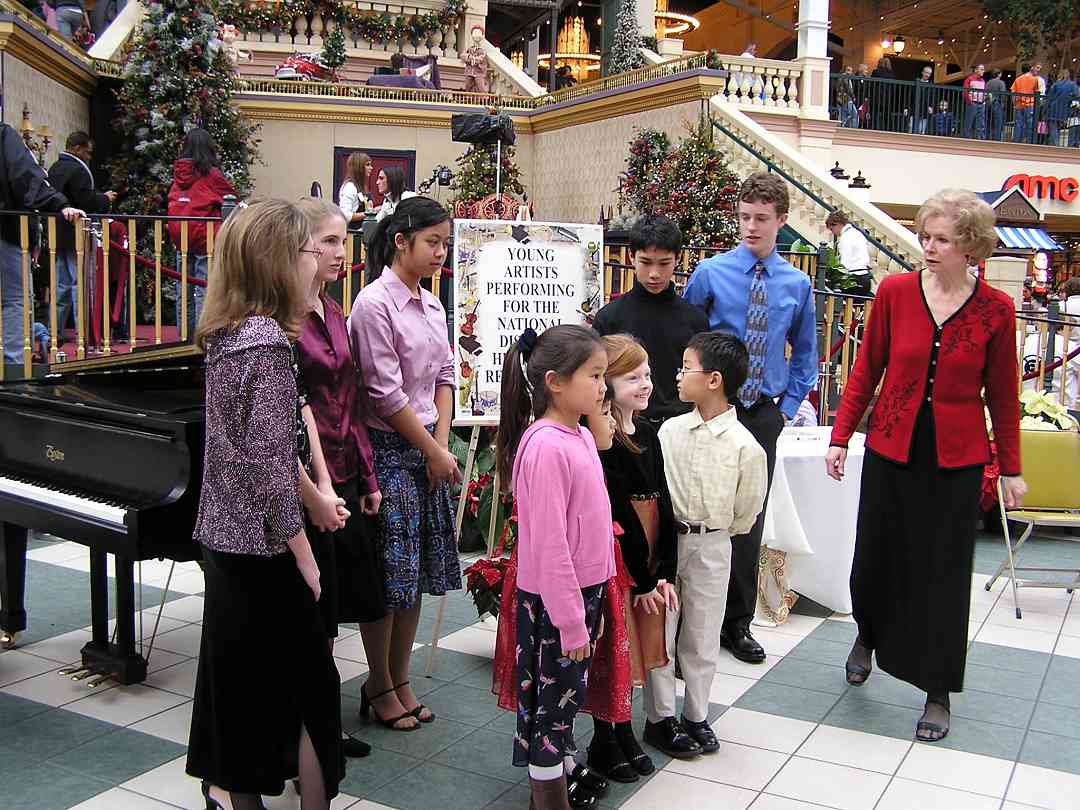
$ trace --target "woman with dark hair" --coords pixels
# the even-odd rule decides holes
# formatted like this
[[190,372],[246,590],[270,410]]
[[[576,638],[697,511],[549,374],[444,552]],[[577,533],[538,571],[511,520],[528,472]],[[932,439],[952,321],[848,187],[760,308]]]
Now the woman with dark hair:
[[405,183],[404,172],[399,166],[389,166],[379,170],[376,182],[377,190],[384,198],[382,205],[377,215],[377,221],[380,222],[394,212],[395,208],[402,200],[417,196],[415,192],[404,189]]
[[409,668],[423,594],[441,595],[462,587],[449,485],[461,479],[456,457],[447,449],[453,408],[454,358],[447,339],[445,313],[438,299],[420,285],[443,267],[450,234],[449,213],[438,203],[422,196],[404,200],[379,223],[371,240],[369,262],[384,269],[378,279],[368,284],[356,299],[349,320],[350,338],[370,407],[366,420],[374,456],[375,475],[382,498],[377,517],[376,548],[383,570],[384,602],[389,615],[367,624],[364,640],[371,673],[361,692],[361,715],[371,710],[379,723],[393,730],[410,731],[435,719],[431,711],[419,703],[409,684]]
[[[175,162],[173,172],[174,179],[168,194],[167,214],[172,217],[220,217],[224,195],[236,195],[235,189],[220,170],[213,141],[209,133],[203,129],[197,128],[189,131],[185,137],[179,159]],[[207,281],[207,222],[189,222],[187,228],[188,278],[186,332],[181,333],[183,338],[191,338],[203,307],[206,287],[195,284],[193,280]],[[177,251],[177,273],[182,274],[181,248],[181,220],[167,222],[170,237]],[[177,286],[177,325],[181,325],[180,282]]]
[[367,202],[368,180],[373,170],[371,159],[365,152],[354,152],[349,155],[346,164],[345,179],[339,190],[338,203],[349,225],[363,221]]

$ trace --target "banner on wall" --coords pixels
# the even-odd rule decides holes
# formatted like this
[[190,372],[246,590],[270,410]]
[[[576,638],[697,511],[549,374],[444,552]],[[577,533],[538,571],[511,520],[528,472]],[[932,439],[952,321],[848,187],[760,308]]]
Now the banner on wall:
[[454,246],[454,348],[456,355],[456,425],[496,425],[499,420],[499,398],[504,355],[527,327],[539,333],[556,324],[584,324],[602,304],[603,229],[597,224],[571,224],[460,219],[455,221]]

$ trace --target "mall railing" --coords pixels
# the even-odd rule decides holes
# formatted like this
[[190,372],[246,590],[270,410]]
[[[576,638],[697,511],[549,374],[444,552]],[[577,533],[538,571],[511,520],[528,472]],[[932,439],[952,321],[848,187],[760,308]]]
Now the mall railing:
[[[0,212],[17,218],[20,289],[0,286],[0,341],[9,350],[0,366],[0,378],[41,374],[62,360],[124,353],[141,346],[189,340],[189,291],[206,283],[192,275],[197,257],[191,249],[192,227],[198,223],[206,227],[206,256],[210,272],[220,220],[155,216],[92,216],[75,228],[75,284],[73,292],[76,327],[72,335],[58,329],[59,254],[55,249],[59,215],[40,215],[45,244],[39,252],[32,247],[30,214]],[[783,253],[786,259],[813,279],[817,317],[820,376],[817,394],[820,424],[829,424],[853,367],[873,299],[825,290],[817,253]],[[1074,410],[1080,410],[1077,387],[1080,376],[1080,319],[1018,313],[1018,354],[1021,386],[1051,392],[1055,400]],[[371,280],[365,264],[366,252],[360,232],[350,230],[346,245],[345,265],[336,282],[328,286],[328,294],[348,313],[357,294]],[[628,246],[616,243],[605,246],[604,302],[629,291],[634,281]],[[679,254],[675,282],[681,291],[701,260],[717,253],[718,248],[688,248]],[[438,274],[430,282],[431,291],[450,307],[453,276]],[[169,223],[179,226],[177,244],[173,244],[166,229]]]
[[959,86],[835,74],[830,77],[830,116],[844,127],[901,133],[1066,146],[1071,134],[1073,146],[1080,143],[1080,126],[1068,129],[1068,120],[1080,114],[1078,109],[1055,110],[1048,107],[1045,95],[967,90]]

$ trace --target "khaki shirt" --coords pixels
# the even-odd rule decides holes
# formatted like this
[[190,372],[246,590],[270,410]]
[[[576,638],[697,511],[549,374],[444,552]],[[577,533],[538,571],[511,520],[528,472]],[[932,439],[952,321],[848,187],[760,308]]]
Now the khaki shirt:
[[735,407],[705,422],[698,410],[666,420],[658,432],[663,453],[666,476],[676,519],[705,525],[711,530],[724,530],[733,536],[749,532],[762,508],[767,489],[767,465],[765,452],[745,427],[738,422]]

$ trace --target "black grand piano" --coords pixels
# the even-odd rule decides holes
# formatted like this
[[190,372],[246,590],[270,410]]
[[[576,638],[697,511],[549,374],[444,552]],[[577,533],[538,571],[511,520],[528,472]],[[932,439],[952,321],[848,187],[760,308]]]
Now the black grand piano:
[[[188,343],[137,349],[129,353],[54,365],[46,377],[0,383],[0,524],[4,541],[0,546],[0,628],[11,635],[26,628],[27,616],[23,605],[27,529],[34,529],[89,546],[92,638],[82,649],[82,672],[128,684],[144,680],[148,664],[135,647],[134,561],[158,558],[186,561],[199,558],[199,548],[192,538],[202,477],[205,424],[205,380],[202,354]],[[109,640],[107,554],[115,554],[116,639]]]

